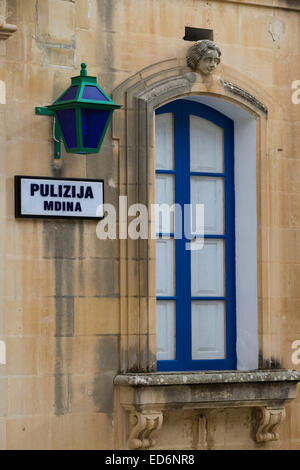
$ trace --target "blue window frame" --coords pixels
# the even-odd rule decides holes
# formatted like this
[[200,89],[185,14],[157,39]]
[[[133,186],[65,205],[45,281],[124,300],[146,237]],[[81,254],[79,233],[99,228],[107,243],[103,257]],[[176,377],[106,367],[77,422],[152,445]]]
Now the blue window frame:
[[[175,306],[175,320],[174,332],[176,339],[174,349],[174,359],[157,360],[157,371],[203,370],[236,370],[236,330],[235,285],[235,223],[234,180],[234,138],[233,121],[219,112],[205,105],[190,100],[176,100],[156,110],[156,115],[171,113],[173,126],[173,142],[174,164],[171,169],[156,169],[156,178],[160,175],[173,175],[175,203],[183,207],[191,202],[191,177],[213,178],[214,182],[222,184],[223,192],[223,230],[219,233],[204,233],[204,243],[221,243],[223,247],[222,267],[224,275],[224,292],[220,295],[204,295],[198,296],[192,295],[191,262],[191,257],[196,256],[194,252],[186,249],[186,243],[191,241],[185,237],[184,228],[184,216],[182,220],[182,238],[176,238],[172,232],[169,237],[174,240],[175,250],[174,285],[174,295],[157,295],[157,305],[161,302],[172,301]],[[223,167],[221,171],[196,171],[191,167],[190,148],[190,128],[191,116],[200,117],[222,129]],[[208,312],[217,306],[221,306],[224,311],[224,331],[224,355],[220,358],[208,358],[201,359],[193,357],[192,346],[193,336],[192,307],[208,308]],[[216,334],[211,323],[206,333],[207,337]],[[164,233],[157,233],[157,238],[163,237]],[[218,269],[214,265],[211,269]],[[207,338],[208,344],[211,339]]]

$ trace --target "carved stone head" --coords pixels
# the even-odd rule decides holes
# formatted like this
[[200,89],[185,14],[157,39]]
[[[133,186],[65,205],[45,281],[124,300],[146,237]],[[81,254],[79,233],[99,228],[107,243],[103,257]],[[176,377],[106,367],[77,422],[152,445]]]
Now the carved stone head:
[[189,49],[187,57],[187,65],[193,70],[201,73],[205,75],[210,75],[214,71],[216,67],[220,62],[221,53],[220,49],[214,41],[208,40],[199,40]]

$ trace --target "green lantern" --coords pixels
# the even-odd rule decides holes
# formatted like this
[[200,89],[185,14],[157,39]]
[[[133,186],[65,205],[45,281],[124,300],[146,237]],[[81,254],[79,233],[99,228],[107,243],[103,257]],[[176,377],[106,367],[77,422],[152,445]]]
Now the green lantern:
[[[100,87],[97,83],[96,77],[88,76],[85,63],[81,63],[81,75],[71,78],[71,85],[52,105],[46,106],[46,112],[41,108],[36,108],[37,114],[47,114],[54,115],[58,124],[59,133],[61,134],[67,152],[83,154],[98,153],[100,148],[112,116],[114,110],[121,107],[115,104],[112,100]],[[55,133],[57,136],[57,129]]]

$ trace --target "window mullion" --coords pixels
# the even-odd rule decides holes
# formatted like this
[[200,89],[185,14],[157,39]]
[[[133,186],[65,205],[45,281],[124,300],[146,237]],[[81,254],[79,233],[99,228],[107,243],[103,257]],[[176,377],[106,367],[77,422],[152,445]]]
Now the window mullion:
[[184,217],[188,214],[185,214],[186,209],[190,203],[190,153],[189,114],[184,109],[182,104],[181,117],[181,151],[180,168],[182,176],[181,195],[181,199],[180,203],[182,208],[182,232],[181,249],[183,268],[181,271],[182,285],[182,306],[181,310],[182,316],[182,324],[184,350],[183,359],[183,368],[188,368],[188,364],[191,359],[191,263],[190,261],[191,251],[186,249],[187,244],[190,243],[190,239],[186,238]]
[[[175,239],[176,252],[175,250],[176,282],[176,359],[182,366],[186,346],[183,333],[184,329],[184,313],[185,307],[184,302],[185,282],[183,274],[184,270],[183,237],[179,237]],[[181,113],[182,105],[176,107],[176,112],[174,112],[174,146],[175,168],[175,203],[183,207],[183,189],[184,185],[183,164],[183,160],[182,156],[183,152],[183,138],[182,115]],[[182,233],[184,228],[182,219],[180,228]]]

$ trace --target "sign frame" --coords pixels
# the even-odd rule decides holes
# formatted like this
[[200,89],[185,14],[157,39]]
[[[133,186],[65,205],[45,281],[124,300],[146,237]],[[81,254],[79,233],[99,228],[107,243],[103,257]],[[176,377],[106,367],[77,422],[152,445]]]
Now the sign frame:
[[37,176],[21,175],[15,175],[14,178],[15,214],[15,219],[56,219],[97,220],[101,220],[105,217],[103,212],[103,216],[95,216],[57,215],[52,215],[22,214],[21,209],[21,183],[22,179],[44,180],[63,181],[85,182],[98,183],[102,183],[102,190],[103,200],[102,204],[104,205],[104,179],[96,179],[64,177],[50,177],[45,176],[41,177]]

